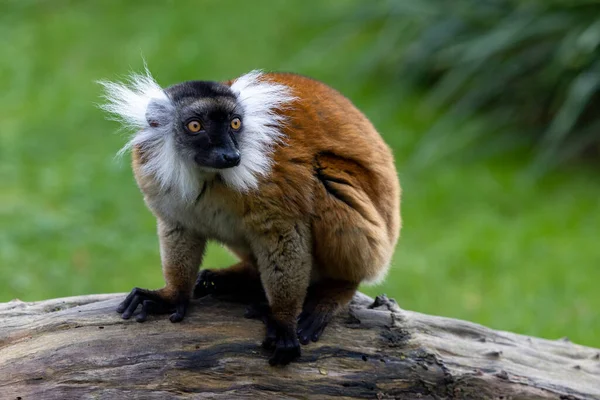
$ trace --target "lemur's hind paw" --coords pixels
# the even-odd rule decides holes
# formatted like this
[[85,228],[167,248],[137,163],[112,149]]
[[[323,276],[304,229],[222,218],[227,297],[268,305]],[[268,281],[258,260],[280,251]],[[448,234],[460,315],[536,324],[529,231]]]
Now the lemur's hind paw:
[[193,298],[197,299],[208,295],[215,294],[219,294],[219,274],[209,269],[204,269],[198,274],[193,293]]
[[266,300],[265,294],[261,284],[260,277],[253,265],[242,262],[228,268],[222,269],[209,269],[201,270],[197,276],[193,292],[193,298],[199,298],[211,295],[218,298],[231,301],[247,303]]
[[135,287],[130,293],[123,302],[120,303],[116,311],[121,314],[123,319],[129,319],[140,304],[142,307],[141,311],[137,314],[135,318],[137,322],[144,322],[147,318],[148,314],[162,314],[172,312],[170,319],[171,322],[180,322],[184,317],[190,300],[183,296],[178,296],[173,300],[169,300],[163,297],[159,291],[143,289]]
[[311,311],[303,311],[298,318],[298,324],[297,333],[299,341],[304,345],[308,344],[310,341],[317,342],[322,334],[325,328],[332,318],[332,313],[328,310],[319,310],[318,308]]

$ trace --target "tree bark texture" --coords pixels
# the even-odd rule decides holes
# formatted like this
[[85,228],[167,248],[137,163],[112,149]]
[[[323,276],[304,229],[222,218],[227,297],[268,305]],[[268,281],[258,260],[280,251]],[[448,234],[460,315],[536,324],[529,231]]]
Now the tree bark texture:
[[347,311],[340,314],[327,329],[319,342],[303,346],[301,360],[285,367],[270,367],[267,362],[270,352],[260,348],[265,329],[262,322],[243,318],[245,306],[208,297],[194,301],[183,323],[171,323],[166,315],[150,317],[144,324],[122,319],[114,310],[125,294],[83,296],[28,303],[17,300],[0,304],[0,399],[203,399],[259,398],[264,399],[355,399],[600,399],[600,350],[577,345],[565,340],[547,340],[494,330],[469,322],[427,315],[400,309],[394,301],[382,296],[374,299],[358,292]]

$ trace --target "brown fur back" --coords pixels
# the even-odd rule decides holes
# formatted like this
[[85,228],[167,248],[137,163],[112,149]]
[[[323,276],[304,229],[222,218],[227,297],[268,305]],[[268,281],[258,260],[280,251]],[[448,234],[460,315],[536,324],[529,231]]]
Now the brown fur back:
[[291,87],[298,100],[282,111],[289,120],[283,131],[286,136],[285,145],[279,147],[274,154],[274,165],[272,176],[263,182],[261,190],[271,199],[282,198],[282,207],[299,212],[301,217],[310,216],[314,242],[313,251],[318,276],[356,280],[376,280],[384,274],[399,236],[400,226],[400,189],[392,152],[367,118],[345,97],[335,90],[318,81],[295,74],[276,73],[265,75],[265,78]]

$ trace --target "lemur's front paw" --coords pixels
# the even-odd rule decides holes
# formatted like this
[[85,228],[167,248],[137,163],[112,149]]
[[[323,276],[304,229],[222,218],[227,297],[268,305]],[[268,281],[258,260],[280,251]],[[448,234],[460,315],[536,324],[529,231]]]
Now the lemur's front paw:
[[162,314],[172,312],[170,319],[171,322],[180,322],[184,317],[190,300],[185,295],[177,295],[172,300],[165,297],[160,290],[156,291],[152,290],[142,289],[135,287],[130,293],[123,302],[119,304],[116,311],[121,314],[123,319],[129,319],[140,304],[142,307],[141,311],[137,314],[135,318],[137,322],[144,322],[147,318],[148,314]]
[[200,298],[209,295],[214,294],[218,294],[219,292],[220,283],[219,274],[209,269],[204,269],[198,274],[193,293],[193,298]]
[[270,349],[274,348],[274,352],[269,361],[270,366],[280,365],[286,365],[300,357],[301,353],[300,345],[296,333],[292,327],[287,327],[270,318],[268,319],[267,326],[267,332],[266,337],[262,344],[263,348]]

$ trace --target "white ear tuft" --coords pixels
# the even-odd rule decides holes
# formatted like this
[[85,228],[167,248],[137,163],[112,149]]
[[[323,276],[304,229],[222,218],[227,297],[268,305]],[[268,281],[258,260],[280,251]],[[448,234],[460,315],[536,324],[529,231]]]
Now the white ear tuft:
[[147,67],[144,74],[132,74],[126,83],[105,81],[97,82],[104,87],[105,93],[104,97],[107,102],[99,107],[113,115],[115,119],[127,127],[138,129],[142,129],[149,126],[146,115],[149,103],[153,100],[166,105],[171,103],[165,92],[156,82],[151,75]]
[[243,112],[243,130],[240,137],[239,144],[241,156],[241,162],[239,166],[222,172],[221,176],[228,185],[240,191],[245,192],[257,188],[259,178],[269,175],[272,164],[272,153],[275,145],[283,140],[283,133],[279,130],[285,122],[285,117],[277,112],[295,99],[289,86],[262,79],[263,73],[259,70],[254,70],[236,79],[231,87]]
[[147,154],[147,161],[141,166],[143,174],[152,176],[163,190],[170,188],[177,190],[184,199],[189,200],[198,194],[198,179],[197,172],[183,161],[175,149],[173,135],[173,120],[175,116],[175,106],[164,91],[156,82],[146,67],[144,74],[131,74],[126,83],[103,81],[98,82],[104,87],[106,103],[99,107],[112,114],[113,118],[128,128],[137,130],[129,141],[118,153],[122,154],[134,146],[140,146]]

